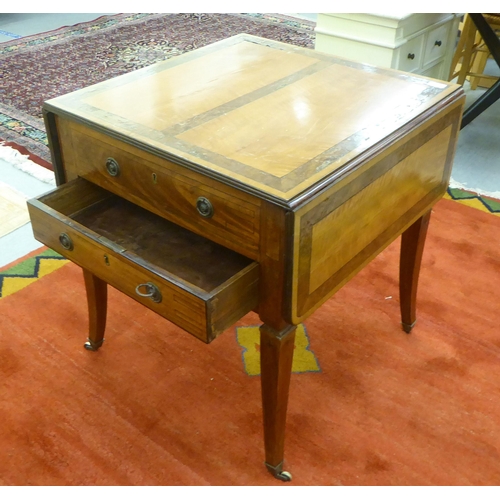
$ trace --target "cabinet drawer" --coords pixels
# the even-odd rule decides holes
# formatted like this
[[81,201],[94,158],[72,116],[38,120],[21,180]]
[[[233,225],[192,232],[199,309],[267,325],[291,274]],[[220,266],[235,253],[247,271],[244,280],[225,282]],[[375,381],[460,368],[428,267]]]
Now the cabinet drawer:
[[28,203],[35,238],[141,303],[207,343],[256,306],[258,301],[258,264],[243,256],[166,220],[83,179],[76,179]]
[[443,65],[444,65],[443,61],[440,62],[426,69],[425,71],[421,72],[421,75],[424,76],[432,78],[444,80],[445,76],[444,74],[443,76]]
[[423,64],[425,66],[435,61],[444,56],[447,48],[448,35],[449,29],[449,24],[445,24],[440,26],[429,32],[426,41]]
[[410,40],[399,48],[399,61],[397,67],[398,70],[409,72],[414,72],[420,68],[422,59],[422,52],[423,36],[419,36]]
[[[259,245],[260,201],[231,187],[197,174],[181,166],[160,158],[152,154],[78,124],[59,119],[59,127],[64,128],[61,133],[71,140],[62,140],[65,168],[72,178],[80,176],[161,216],[253,259],[257,258]],[[198,209],[207,210],[203,215]]]

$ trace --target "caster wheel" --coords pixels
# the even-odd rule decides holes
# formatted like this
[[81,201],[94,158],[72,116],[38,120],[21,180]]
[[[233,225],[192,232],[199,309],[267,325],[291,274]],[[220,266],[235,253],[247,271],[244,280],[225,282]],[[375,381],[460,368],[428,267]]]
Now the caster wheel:
[[86,350],[93,351],[97,351],[102,344],[102,342],[97,345],[91,342],[92,341],[87,341],[86,343],[85,341],[84,347]]
[[288,482],[292,480],[292,474],[287,471],[282,471],[283,463],[280,463],[280,464],[276,466],[272,466],[267,463],[265,463],[266,466],[268,470],[275,478],[280,480],[284,482]]
[[285,482],[288,482],[292,480],[292,474],[286,471],[282,471],[276,475],[276,478],[281,480]]
[[409,334],[412,330],[416,323],[416,321],[411,324],[402,323],[402,327],[405,333]]

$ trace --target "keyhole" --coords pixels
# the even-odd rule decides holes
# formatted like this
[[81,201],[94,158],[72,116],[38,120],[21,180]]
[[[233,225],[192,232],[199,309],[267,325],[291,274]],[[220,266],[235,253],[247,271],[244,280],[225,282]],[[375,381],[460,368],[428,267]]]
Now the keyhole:
[[157,184],[157,174],[155,173],[152,174],[152,179],[154,184]]
[[105,253],[104,257],[104,261],[107,266],[111,265],[110,264],[108,256]]

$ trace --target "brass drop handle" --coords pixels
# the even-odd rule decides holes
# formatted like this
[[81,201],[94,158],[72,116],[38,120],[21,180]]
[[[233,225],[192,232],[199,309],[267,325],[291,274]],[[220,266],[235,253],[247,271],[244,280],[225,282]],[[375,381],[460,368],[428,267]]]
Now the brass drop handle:
[[214,209],[212,204],[207,198],[203,197],[199,197],[197,200],[196,205],[197,210],[200,215],[206,218],[211,218],[214,214]]
[[415,58],[415,54],[413,53],[409,53],[408,55],[408,59],[414,60],[413,59]]
[[106,169],[110,176],[117,177],[120,173],[120,167],[118,163],[114,158],[110,157],[106,159]]
[[435,42],[435,46],[439,46],[438,47],[442,45],[442,41],[440,40],[436,40]]
[[69,251],[72,251],[74,247],[73,242],[69,235],[65,233],[61,233],[59,237],[59,241],[63,248]]
[[[150,282],[138,285],[135,290],[138,295],[142,297],[149,298],[155,302],[159,304],[162,300],[162,295],[160,291],[157,286]],[[144,291],[140,291],[143,287]]]

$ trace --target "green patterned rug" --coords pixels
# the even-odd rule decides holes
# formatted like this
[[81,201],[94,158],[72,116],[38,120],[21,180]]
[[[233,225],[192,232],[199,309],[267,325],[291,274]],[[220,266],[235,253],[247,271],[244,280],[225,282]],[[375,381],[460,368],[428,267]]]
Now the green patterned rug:
[[0,299],[9,296],[26,287],[35,281],[58,269],[69,261],[51,249],[44,249],[39,254],[26,258],[26,259],[0,270]]
[[445,198],[459,202],[461,204],[469,206],[491,214],[496,216],[500,216],[500,200],[479,195],[473,192],[463,190],[454,188],[448,188]]

